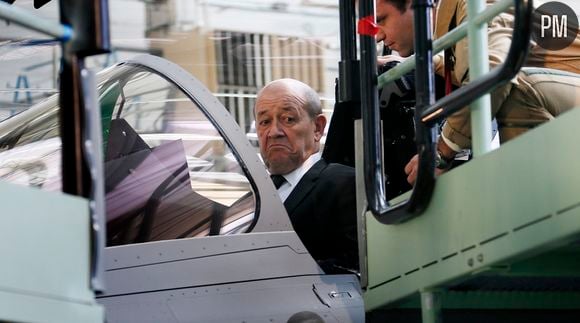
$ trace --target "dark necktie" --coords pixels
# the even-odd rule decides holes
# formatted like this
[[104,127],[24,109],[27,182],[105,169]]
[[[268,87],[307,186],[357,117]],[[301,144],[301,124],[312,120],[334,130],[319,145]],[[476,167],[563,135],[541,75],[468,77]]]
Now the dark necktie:
[[270,175],[271,178],[277,190],[278,189],[286,182],[286,179],[281,175]]

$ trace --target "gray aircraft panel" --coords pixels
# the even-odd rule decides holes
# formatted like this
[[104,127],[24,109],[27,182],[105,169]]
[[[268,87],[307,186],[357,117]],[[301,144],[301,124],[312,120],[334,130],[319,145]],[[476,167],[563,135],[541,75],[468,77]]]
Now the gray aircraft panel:
[[364,316],[361,293],[357,279],[350,275],[328,275],[326,276],[308,276],[263,280],[234,284],[225,284],[206,286],[195,288],[185,288],[126,296],[104,298],[99,300],[106,308],[106,315],[108,323],[121,322],[262,322],[266,323],[277,322],[287,322],[292,315],[301,312],[310,312],[316,314],[326,322],[364,322]]
[[218,254],[225,254],[250,250],[269,249],[282,246],[290,249],[297,254],[307,254],[305,247],[293,231],[288,232],[264,233],[257,233],[222,236],[213,236],[202,238],[192,238],[167,241],[158,241],[138,244],[110,247],[106,249],[105,269],[110,270],[115,270],[124,268],[141,266],[145,264],[168,262],[186,259],[192,259],[206,257]]
[[108,287],[103,296],[139,293],[178,288],[237,282],[302,275],[321,275],[322,271],[304,248],[294,232],[274,232],[272,233],[246,234],[235,236],[220,236],[153,242],[144,244],[130,245],[108,248],[106,255],[107,260],[105,278]]

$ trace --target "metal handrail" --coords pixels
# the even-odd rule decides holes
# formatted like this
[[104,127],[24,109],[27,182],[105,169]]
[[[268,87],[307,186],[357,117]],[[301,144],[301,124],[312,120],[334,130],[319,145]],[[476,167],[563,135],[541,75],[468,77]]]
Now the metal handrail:
[[528,54],[531,30],[532,4],[532,0],[515,0],[515,14],[514,31],[509,51],[504,63],[492,70],[486,75],[471,82],[438,101],[421,115],[421,121],[428,125],[432,125],[453,113],[461,109],[477,98],[483,93],[486,93],[507,82],[515,76],[522,66]]
[[[458,41],[467,36],[468,30],[468,25],[466,21],[433,42],[433,53],[436,54],[454,45]],[[381,88],[387,84],[400,78],[404,75],[410,72],[415,68],[416,62],[414,56],[410,56],[409,58],[382,74],[378,78],[378,87]],[[499,14],[505,11],[514,4],[514,0],[501,0],[488,7],[474,18],[476,24],[482,24],[488,22]]]
[[[425,65],[433,53],[429,50],[432,44],[429,33],[422,33],[417,29],[420,24],[427,30],[431,26],[425,22],[429,20],[432,0],[415,0],[415,44],[424,44],[425,49],[416,46],[416,60],[409,59],[390,71],[380,78],[376,78],[376,52],[372,50],[374,38],[360,35],[361,49],[361,96],[363,124],[365,190],[369,208],[378,221],[385,224],[399,223],[421,214],[427,207],[431,198],[435,182],[434,177],[434,160],[435,144],[433,134],[433,126],[438,121],[468,104],[479,96],[508,81],[516,75],[526,58],[529,46],[532,6],[531,0],[515,0],[515,24],[511,47],[504,63],[485,76],[473,81],[440,100],[423,111],[419,105],[414,119],[421,121],[416,123],[416,138],[419,157],[419,165],[416,183],[409,199],[395,205],[390,205],[386,199],[384,179],[382,172],[381,143],[379,128],[379,113],[377,101],[377,85],[380,79],[383,85],[396,73],[403,74],[409,72],[417,60],[417,71],[421,68],[433,68]],[[434,51],[435,53],[454,44],[449,41],[450,37],[463,38],[467,32],[467,25],[462,24],[454,30],[452,35],[437,42]],[[425,105],[424,92],[432,86],[424,73],[419,72],[416,76],[417,83],[427,82],[427,86],[417,90],[418,104]],[[492,13],[498,14],[500,6],[505,6],[506,0],[474,17],[482,23],[493,18]],[[362,17],[373,14],[372,0],[360,1],[359,10]],[[425,58],[425,53],[429,53],[429,58]]]
[[[412,196],[407,202],[393,206],[386,200],[385,183],[382,171],[382,160],[381,156],[382,138],[379,131],[380,125],[377,92],[376,63],[375,38],[360,34],[361,52],[361,92],[363,135],[365,185],[368,207],[379,221],[387,224],[401,222],[422,211],[428,204],[434,184],[434,134],[432,130],[416,122],[416,140],[421,163],[428,163],[420,166],[420,171],[430,170],[429,174],[418,177]],[[433,102],[434,79],[432,63],[431,40],[431,12],[433,8],[433,0],[413,0],[416,58],[418,66],[416,70],[416,88],[417,104],[416,111],[421,111]],[[360,1],[359,9],[361,16],[374,15],[372,1]],[[419,114],[416,112],[416,119]]]

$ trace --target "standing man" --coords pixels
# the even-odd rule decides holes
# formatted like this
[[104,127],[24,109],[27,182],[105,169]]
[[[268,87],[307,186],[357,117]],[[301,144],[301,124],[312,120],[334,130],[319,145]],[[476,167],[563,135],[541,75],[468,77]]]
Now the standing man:
[[[552,119],[562,113],[580,105],[580,38],[577,37],[569,47],[556,51],[552,51],[531,43],[528,58],[522,69],[514,79],[491,92],[492,115],[497,119],[501,143],[507,141],[542,123]],[[412,0],[376,0],[376,21],[380,30],[377,36],[377,41],[382,41],[405,58],[414,52],[413,31],[413,10],[411,6]],[[470,109],[463,109],[447,118],[437,145],[438,154],[447,165],[458,152],[471,146]],[[488,23],[488,44],[490,68],[500,65],[504,60],[509,50],[513,28],[514,16],[508,13],[502,13]],[[467,11],[466,0],[440,0],[436,11],[434,39],[440,38],[448,31],[466,21]],[[461,86],[469,82],[469,69],[467,39],[463,39],[451,48],[450,71],[451,83],[456,86]],[[405,168],[410,183],[415,183],[418,157],[414,156]],[[444,76],[444,60],[441,55],[434,56],[435,70],[439,75]],[[488,4],[495,2],[490,0]]]
[[327,273],[340,271],[344,268],[351,269],[358,269],[358,257],[355,182],[355,172],[353,168],[338,164],[328,164],[321,158],[320,143],[326,124],[326,119],[323,114],[318,94],[306,84],[293,79],[280,79],[269,83],[258,93],[255,108],[256,125],[261,155],[283,202],[296,232],[310,253]]

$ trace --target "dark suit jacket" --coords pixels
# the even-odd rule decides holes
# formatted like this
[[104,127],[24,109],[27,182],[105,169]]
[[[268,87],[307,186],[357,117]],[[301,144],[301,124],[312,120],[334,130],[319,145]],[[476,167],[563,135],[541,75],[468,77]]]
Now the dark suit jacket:
[[333,271],[332,267],[338,266],[353,269],[358,269],[358,255],[356,209],[355,174],[354,168],[338,164],[328,164],[325,160],[320,160],[304,175],[288,197],[284,204],[296,232],[314,259],[318,261],[326,272]]

